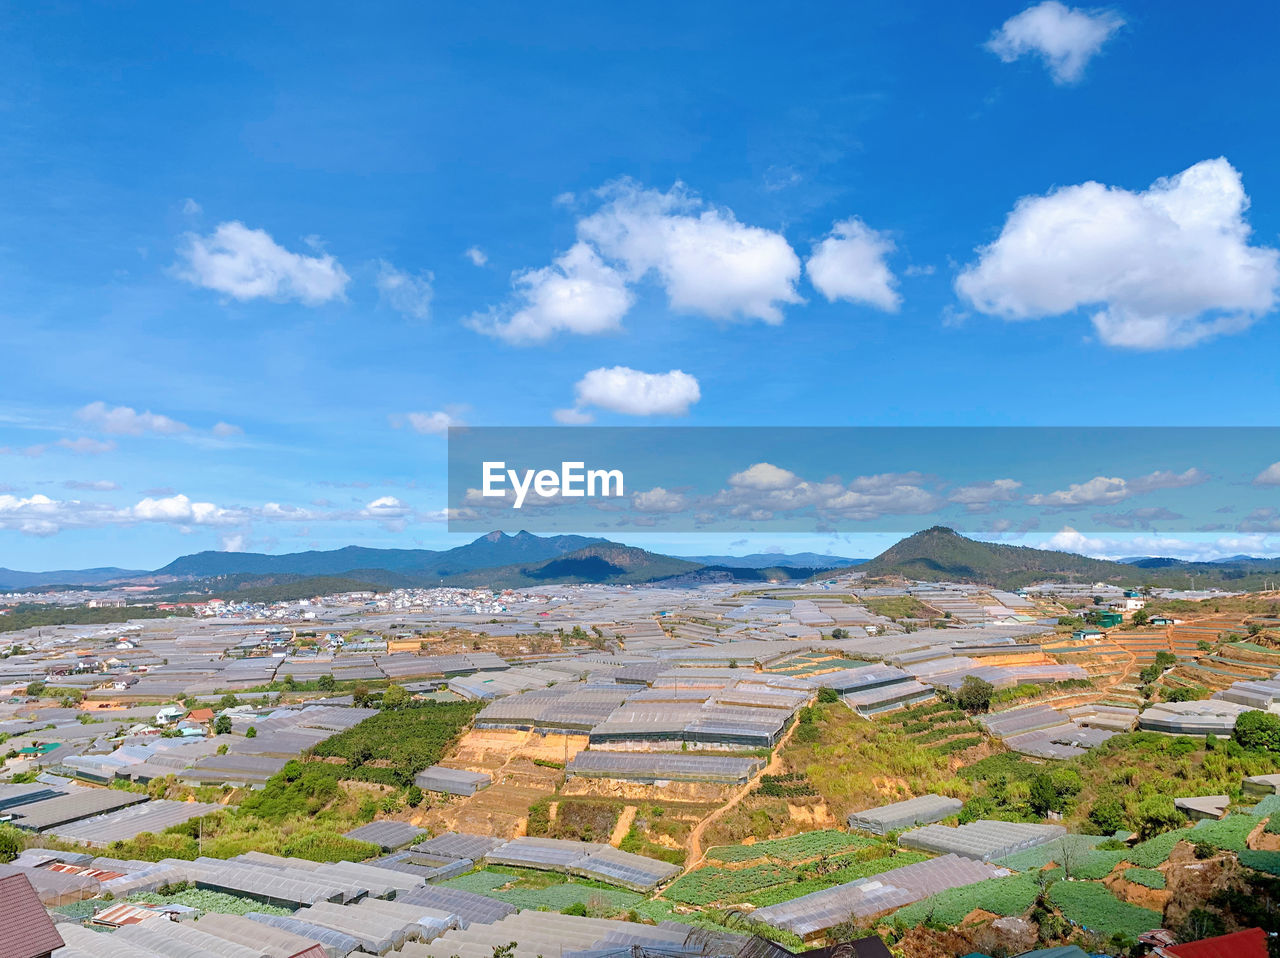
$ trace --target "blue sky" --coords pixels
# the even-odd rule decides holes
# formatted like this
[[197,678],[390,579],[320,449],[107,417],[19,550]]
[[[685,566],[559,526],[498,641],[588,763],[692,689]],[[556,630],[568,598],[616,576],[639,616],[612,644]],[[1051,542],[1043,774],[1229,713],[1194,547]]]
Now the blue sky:
[[[627,5],[406,4],[6,5],[0,28],[0,313],[5,355],[0,414],[0,565],[19,568],[159,565],[178,553],[221,547],[282,551],[349,544],[444,547],[444,424],[541,425],[590,419],[600,425],[1269,425],[1276,405],[1275,247],[1280,246],[1280,174],[1273,114],[1275,9],[1254,4],[1123,4],[1080,12],[1057,4],[777,4]],[[836,543],[820,535],[743,543],[862,553],[885,539]],[[650,544],[699,553],[729,544],[682,538]]]

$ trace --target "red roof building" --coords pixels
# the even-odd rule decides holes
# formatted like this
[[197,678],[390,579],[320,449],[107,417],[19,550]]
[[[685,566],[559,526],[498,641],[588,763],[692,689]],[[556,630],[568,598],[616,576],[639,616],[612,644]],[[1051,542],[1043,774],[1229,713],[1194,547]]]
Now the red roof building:
[[1230,934],[1172,946],[1167,946],[1162,949],[1166,954],[1178,958],[1268,958],[1267,934],[1260,928],[1253,928]]
[[50,958],[54,950],[64,947],[64,942],[27,877],[21,873],[0,878],[0,955],[4,958]]

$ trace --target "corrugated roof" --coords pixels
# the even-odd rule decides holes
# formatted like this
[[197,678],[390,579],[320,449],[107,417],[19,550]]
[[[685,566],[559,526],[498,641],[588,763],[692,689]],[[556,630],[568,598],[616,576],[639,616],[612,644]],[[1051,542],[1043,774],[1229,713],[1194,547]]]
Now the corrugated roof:
[[0,877],[0,901],[4,901],[4,921],[0,922],[0,954],[6,958],[34,958],[60,948],[65,944],[27,877],[21,874]]

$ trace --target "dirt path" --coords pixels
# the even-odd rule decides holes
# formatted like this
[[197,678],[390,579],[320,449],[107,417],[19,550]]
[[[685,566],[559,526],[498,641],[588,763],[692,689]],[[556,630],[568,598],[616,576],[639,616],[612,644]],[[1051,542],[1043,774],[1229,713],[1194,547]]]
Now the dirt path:
[[619,847],[622,841],[627,835],[636,816],[638,809],[636,805],[626,805],[623,810],[609,840],[609,844],[615,847]]
[[781,757],[781,753],[800,723],[795,722],[779,741],[770,760],[764,768],[735,794],[728,802],[714,811],[696,825],[689,835],[685,865],[685,873],[691,871],[703,863],[705,856],[702,847],[702,840],[708,826],[738,805],[752,790],[760,776],[780,774],[784,767]]

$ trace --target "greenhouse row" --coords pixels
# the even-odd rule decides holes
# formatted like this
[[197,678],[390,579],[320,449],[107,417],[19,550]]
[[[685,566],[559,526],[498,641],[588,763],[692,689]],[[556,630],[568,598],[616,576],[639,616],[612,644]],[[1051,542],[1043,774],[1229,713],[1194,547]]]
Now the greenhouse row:
[[906,832],[900,836],[899,842],[902,846],[944,855],[953,854],[980,861],[986,862],[1050,842],[1067,833],[1061,825],[1053,825],[985,820],[979,820],[955,827],[932,824]]
[[960,800],[936,794],[929,794],[918,797],[850,814],[847,821],[850,827],[882,835],[923,824],[931,824],[958,814],[963,804]]
[[1207,734],[1224,737],[1231,736],[1239,715],[1252,710],[1250,706],[1223,700],[1210,699],[1201,701],[1156,703],[1139,715],[1138,724],[1140,729],[1180,735],[1203,736]]
[[763,760],[756,758],[678,753],[628,752],[585,750],[579,752],[567,765],[566,772],[569,777],[604,778],[648,784],[676,781],[706,782],[732,784],[744,784],[764,765]]
[[1007,870],[953,854],[904,866],[851,882],[815,892],[782,903],[761,908],[752,913],[752,918],[808,939],[819,936],[835,926],[851,919],[865,919],[911,903],[948,889],[968,885],[1009,874]]
[[368,823],[345,833],[344,837],[376,845],[384,850],[389,851],[400,848],[414,841],[424,834],[424,830],[408,823],[392,820],[381,820]]
[[464,796],[474,795],[477,791],[492,784],[492,777],[488,774],[450,768],[434,764],[415,775],[414,783],[425,791]]
[[62,840],[79,843],[91,847],[104,847],[114,841],[127,841],[143,833],[159,834],[169,828],[220,810],[222,806],[210,803],[163,800],[155,800],[49,829],[48,833]]

